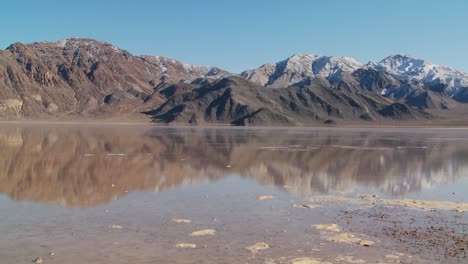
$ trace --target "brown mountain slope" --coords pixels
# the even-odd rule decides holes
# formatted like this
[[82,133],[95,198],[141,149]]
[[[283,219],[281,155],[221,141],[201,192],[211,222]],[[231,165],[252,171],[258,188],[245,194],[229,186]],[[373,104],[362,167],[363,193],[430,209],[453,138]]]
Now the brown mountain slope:
[[402,104],[398,104],[393,101],[366,90],[354,91],[353,92],[334,88],[325,80],[320,79],[301,84],[300,87],[290,86],[292,87],[269,89],[242,78],[233,76],[202,85],[198,88],[192,89],[170,97],[164,104],[154,110],[146,112],[157,123],[192,124],[202,125],[207,124],[256,125],[305,125],[317,123],[327,123],[345,120],[353,120],[364,121],[390,119],[423,119],[431,117],[422,110]]
[[228,72],[212,67],[204,67],[186,64],[165,57],[135,56],[126,51],[113,46],[107,43],[85,38],[74,38],[57,42],[40,42],[26,45],[19,43],[13,44],[4,51],[0,51],[0,117],[7,118],[43,118],[71,116],[85,117],[131,115],[139,112],[147,107],[153,107],[162,103],[163,99],[153,96],[151,100],[147,100],[149,95],[153,93],[153,88],[163,82],[170,82],[191,81],[199,77],[216,78]]

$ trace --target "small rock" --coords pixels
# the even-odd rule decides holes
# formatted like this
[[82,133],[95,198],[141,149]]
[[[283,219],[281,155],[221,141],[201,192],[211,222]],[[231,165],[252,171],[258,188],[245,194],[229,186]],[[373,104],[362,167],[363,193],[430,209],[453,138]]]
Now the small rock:
[[191,233],[191,236],[198,236],[211,235],[215,235],[216,231],[212,229],[207,229],[205,230],[195,231]]
[[174,247],[179,248],[186,248],[193,249],[197,247],[196,244],[182,243],[178,244]]
[[118,225],[113,225],[112,224],[111,229],[123,229],[123,227]]
[[55,253],[53,252],[51,252],[47,255],[51,256],[55,256]]
[[246,249],[250,251],[252,252],[250,253],[256,253],[261,250],[264,250],[269,248],[269,246],[268,244],[264,242],[259,242],[261,243],[257,243],[251,246],[244,248]]
[[38,257],[32,261],[35,263],[43,263],[43,259],[41,257]]
[[255,198],[258,200],[264,200],[273,199],[273,196],[259,196]]
[[368,247],[373,245],[374,243],[373,241],[367,240],[363,240],[359,241],[359,243],[360,245]]
[[305,204],[301,205],[293,204],[292,207],[298,208],[302,208],[313,209],[317,207],[317,205],[309,204]]
[[185,219],[172,219],[171,221],[175,223],[181,224],[182,223],[191,223],[191,220]]
[[294,259],[289,263],[294,264],[332,264],[329,262],[324,262],[320,259],[304,257],[302,258],[298,258]]
[[341,227],[335,224],[315,224],[311,226],[317,230],[326,231],[339,232],[341,231]]

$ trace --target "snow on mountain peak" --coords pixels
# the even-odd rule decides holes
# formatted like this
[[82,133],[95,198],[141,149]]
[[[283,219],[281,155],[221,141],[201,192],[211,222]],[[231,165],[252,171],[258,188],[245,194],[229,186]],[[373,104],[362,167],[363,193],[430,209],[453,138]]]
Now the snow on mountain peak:
[[416,74],[422,70],[426,65],[424,60],[414,58],[408,55],[391,55],[380,61],[377,65],[384,69],[388,72],[394,74],[400,74],[411,75]]
[[276,87],[283,86],[287,86],[301,81],[305,78],[330,78],[343,72],[351,72],[363,66],[363,64],[352,58],[346,57],[334,57],[311,54],[296,54],[284,60],[274,64],[266,64],[256,69],[244,71],[241,75],[245,78],[261,84]]
[[468,87],[468,74],[451,68],[430,63],[426,61],[404,54],[398,54],[389,56],[377,63],[371,62],[363,64],[353,58],[347,57],[336,57],[311,54],[296,54],[284,60],[273,64],[265,64],[258,68],[245,71],[240,76],[265,86],[278,87],[289,86],[307,79],[324,78],[332,81],[337,79],[344,73],[350,73],[362,68],[371,68],[384,73],[392,75],[396,78],[411,82],[430,83],[437,81],[447,84],[450,88],[449,92],[454,92],[461,87]]
[[423,60],[415,58],[409,55],[404,55],[398,54],[389,56],[373,66],[378,70],[384,71],[393,75],[398,78],[411,81],[416,81],[424,83],[430,83],[437,80],[446,84],[455,90],[460,87],[468,86],[468,74],[451,68],[430,63]]
[[295,54],[286,60],[287,64],[291,66],[295,66],[299,65],[303,71],[312,71],[314,75],[319,75],[323,77],[326,77],[334,71],[339,70],[348,71],[352,71],[362,66],[363,64],[354,59],[349,57],[338,57],[326,56],[311,54]]

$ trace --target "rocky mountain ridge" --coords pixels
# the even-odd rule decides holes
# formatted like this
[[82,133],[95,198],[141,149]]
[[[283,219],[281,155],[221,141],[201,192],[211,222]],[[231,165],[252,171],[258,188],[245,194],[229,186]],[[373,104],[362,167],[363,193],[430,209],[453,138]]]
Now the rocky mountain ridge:
[[296,55],[275,64],[266,64],[256,69],[248,70],[236,75],[216,67],[200,66],[185,63],[161,56],[136,56],[108,43],[85,38],[73,38],[54,42],[38,42],[30,44],[14,43],[0,53],[0,119],[70,119],[150,120],[158,123],[189,124],[274,125],[311,125],[319,123],[328,123],[397,120],[420,120],[427,121],[455,116],[461,118],[468,98],[468,75],[460,71],[426,62],[406,55],[392,55],[377,63],[363,64],[352,58],[311,55]]

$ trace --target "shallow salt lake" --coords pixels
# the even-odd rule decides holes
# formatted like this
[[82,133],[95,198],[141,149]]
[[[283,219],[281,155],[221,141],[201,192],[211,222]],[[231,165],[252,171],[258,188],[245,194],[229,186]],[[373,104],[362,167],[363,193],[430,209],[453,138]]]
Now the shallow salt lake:
[[[252,129],[230,128],[182,128],[112,125],[4,125],[0,126],[0,263],[29,263],[39,257],[46,263],[403,263],[424,263],[430,260],[436,263],[466,263],[468,218],[461,206],[468,202],[468,129],[329,128],[289,129],[258,128]],[[317,229],[314,225],[337,224],[333,231]],[[427,201],[449,202],[432,206]],[[176,224],[173,219],[191,220]],[[422,243],[422,237],[436,244]],[[258,251],[248,250],[259,247]]]

